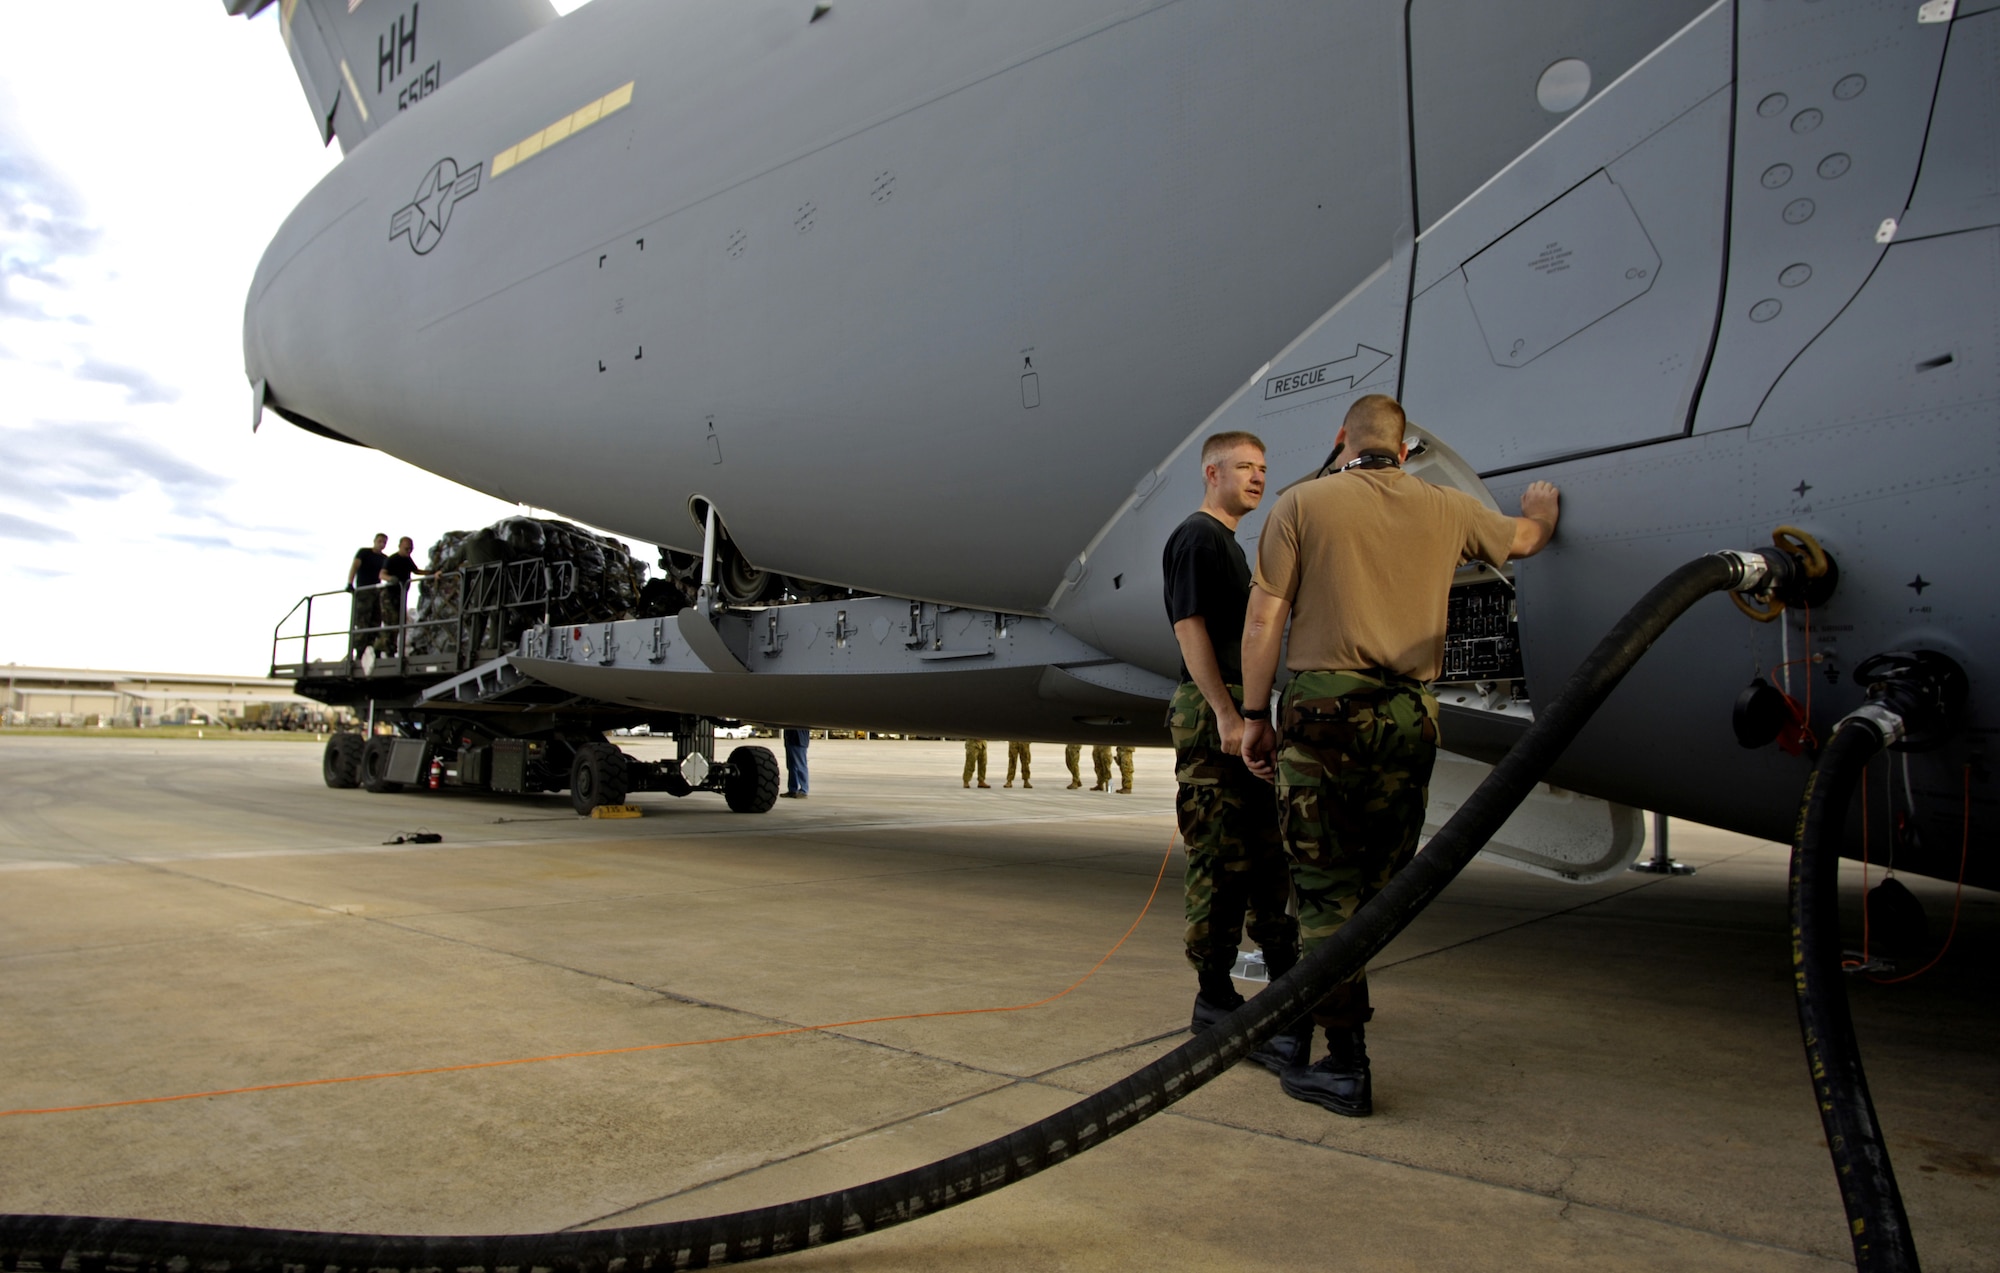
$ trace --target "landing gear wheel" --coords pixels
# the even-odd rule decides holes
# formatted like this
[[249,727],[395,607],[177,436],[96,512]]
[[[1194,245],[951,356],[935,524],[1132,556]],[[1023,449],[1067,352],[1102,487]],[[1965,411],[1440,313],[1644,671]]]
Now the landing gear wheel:
[[588,815],[596,806],[622,804],[628,795],[629,787],[626,756],[612,744],[602,742],[589,744],[577,750],[572,766],[570,786],[573,807],[579,815]]
[[403,784],[388,780],[386,776],[392,751],[393,739],[386,736],[375,736],[366,740],[359,758],[358,777],[360,785],[370,793],[394,793],[402,790]]
[[771,751],[764,747],[744,746],[732,750],[728,760],[731,770],[722,790],[727,804],[732,811],[742,813],[764,813],[774,806],[779,787],[779,770],[777,762]]
[[776,576],[751,565],[732,550],[721,564],[720,581],[723,598],[731,605],[746,606],[762,600],[772,589]]
[[328,738],[323,755],[323,778],[327,787],[338,789],[351,789],[359,784],[361,755],[366,741],[361,735],[352,733],[334,733]]

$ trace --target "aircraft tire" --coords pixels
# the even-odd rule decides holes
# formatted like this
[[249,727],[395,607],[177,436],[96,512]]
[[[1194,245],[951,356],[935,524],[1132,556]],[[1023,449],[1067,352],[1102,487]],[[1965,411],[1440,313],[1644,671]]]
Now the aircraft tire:
[[732,811],[740,813],[765,813],[774,806],[779,787],[779,768],[773,753],[762,746],[742,746],[732,750],[728,762],[732,770],[722,789],[726,803]]
[[323,779],[327,787],[337,789],[350,789],[359,785],[359,766],[365,740],[361,735],[352,733],[334,733],[328,738],[323,755]]
[[573,807],[579,815],[588,815],[596,806],[623,804],[629,792],[629,782],[625,755],[612,744],[599,742],[586,745],[578,749],[572,764],[570,790]]
[[769,572],[751,565],[733,550],[721,564],[720,581],[723,597],[729,604],[740,606],[753,604],[762,600],[772,592],[776,577]]
[[368,738],[360,753],[358,767],[358,779],[362,788],[372,793],[394,793],[402,790],[402,784],[388,780],[386,775],[391,754],[393,740],[385,735]]

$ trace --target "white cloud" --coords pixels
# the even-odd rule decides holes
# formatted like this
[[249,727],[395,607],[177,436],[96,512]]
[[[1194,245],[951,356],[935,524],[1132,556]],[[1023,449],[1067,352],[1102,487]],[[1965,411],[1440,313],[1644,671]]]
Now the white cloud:
[[118,497],[149,483],[168,494],[178,515],[199,519],[208,517],[210,504],[229,489],[229,481],[116,424],[37,420],[32,427],[0,430],[0,470],[8,474],[0,490],[18,487],[18,497],[32,504],[57,507]]
[[125,390],[127,403],[137,405],[175,401],[180,395],[179,390],[158,380],[146,370],[86,356],[73,373],[77,378],[120,386]]
[[[10,5],[0,52],[0,596],[6,599],[0,662],[244,673],[268,667],[272,625],[306,591],[340,588],[353,549],[377,529],[427,544],[445,529],[478,526],[518,510],[379,454],[314,437],[270,417],[254,436],[240,343],[243,299],[264,246],[295,203],[340,157],[322,146],[279,35],[274,9],[251,21],[227,17],[215,1],[99,0],[94,4]],[[48,55],[59,49],[90,49],[89,91],[79,91],[75,60]]]
[[50,543],[75,540],[75,535],[61,528],[8,513],[0,512],[0,538],[40,543]]
[[49,293],[64,289],[63,265],[93,248],[99,233],[81,217],[81,199],[61,175],[29,154],[8,114],[0,111],[0,317],[41,321],[54,317],[45,303]]

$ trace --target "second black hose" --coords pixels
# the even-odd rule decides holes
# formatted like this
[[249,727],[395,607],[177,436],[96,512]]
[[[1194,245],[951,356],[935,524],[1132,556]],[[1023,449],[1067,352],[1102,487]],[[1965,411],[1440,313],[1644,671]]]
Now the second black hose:
[[1795,983],[1798,1011],[1815,1096],[1848,1219],[1856,1267],[1863,1273],[1913,1273],[1919,1266],[1913,1239],[1862,1066],[1844,980],[1837,886],[1840,842],[1852,796],[1872,757],[1885,746],[1881,732],[1867,721],[1852,716],[1838,727],[1807,782],[1793,842],[1790,897]]

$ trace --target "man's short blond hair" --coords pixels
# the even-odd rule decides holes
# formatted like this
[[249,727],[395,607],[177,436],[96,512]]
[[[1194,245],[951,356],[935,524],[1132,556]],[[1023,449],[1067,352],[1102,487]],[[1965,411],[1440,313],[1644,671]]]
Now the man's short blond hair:
[[1359,399],[1350,406],[1343,423],[1349,454],[1371,451],[1398,453],[1404,444],[1407,417],[1397,400],[1386,394],[1370,394]]
[[1201,452],[1201,462],[1204,468],[1211,463],[1217,463],[1237,446],[1247,444],[1262,452],[1267,450],[1261,439],[1252,433],[1238,430],[1221,432],[1210,436],[1204,441]]

